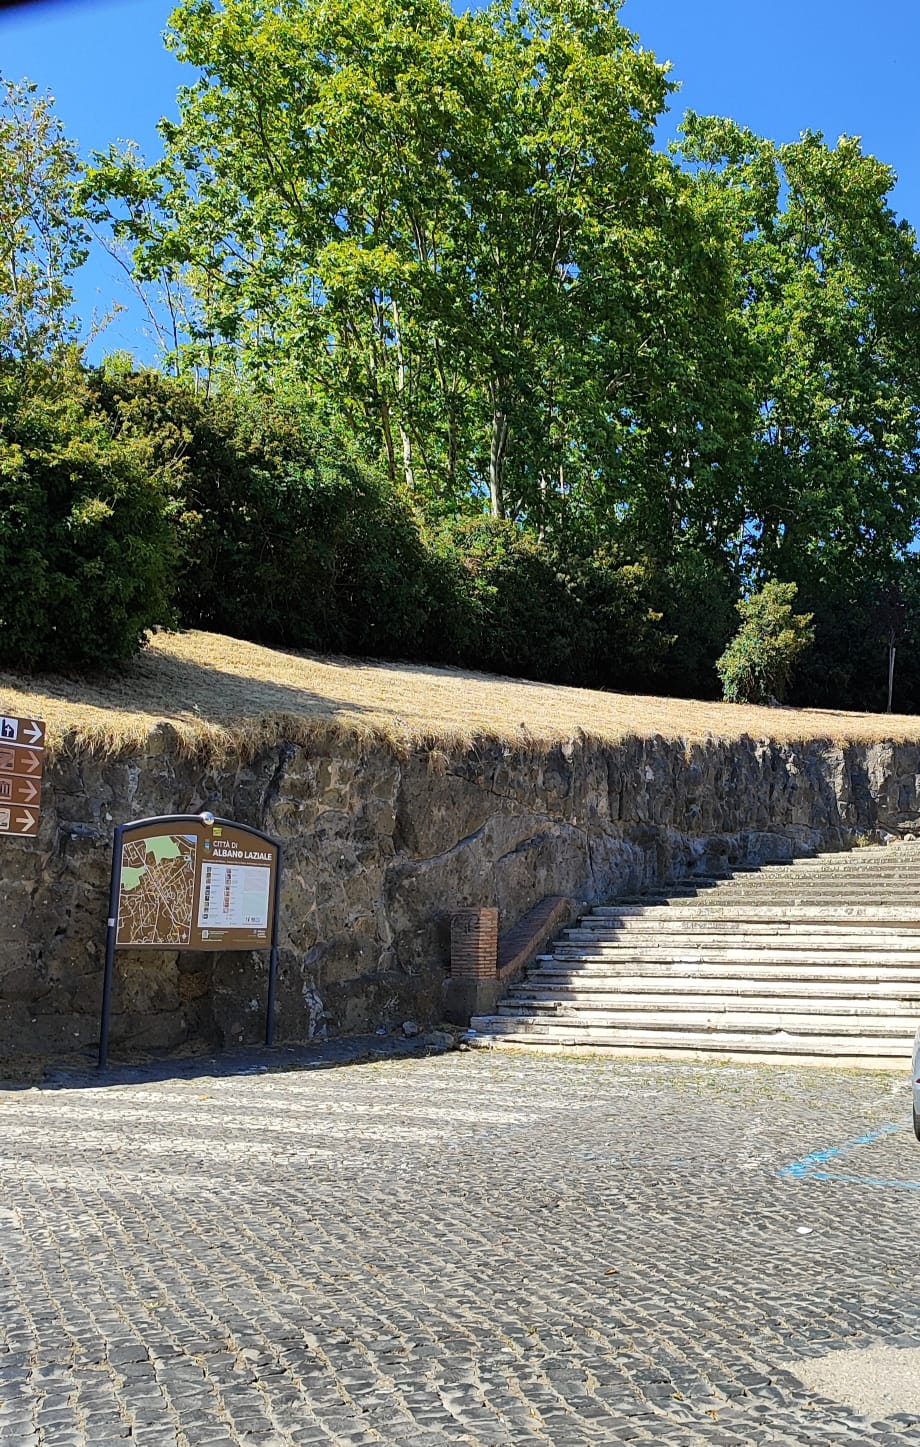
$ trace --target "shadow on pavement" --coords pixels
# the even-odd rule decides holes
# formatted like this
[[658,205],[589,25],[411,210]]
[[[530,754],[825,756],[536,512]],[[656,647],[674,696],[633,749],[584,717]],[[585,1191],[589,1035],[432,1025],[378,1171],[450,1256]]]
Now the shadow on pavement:
[[66,1062],[39,1062],[22,1078],[0,1078],[0,1091],[38,1088],[44,1090],[102,1088],[180,1079],[213,1078],[337,1068],[361,1064],[426,1057],[449,1052],[457,1047],[456,1037],[448,1030],[433,1030],[410,1039],[401,1035],[365,1036],[273,1048],[255,1047],[189,1056],[145,1056],[139,1059],[110,1062],[108,1068],[100,1072],[95,1063],[95,1051]]

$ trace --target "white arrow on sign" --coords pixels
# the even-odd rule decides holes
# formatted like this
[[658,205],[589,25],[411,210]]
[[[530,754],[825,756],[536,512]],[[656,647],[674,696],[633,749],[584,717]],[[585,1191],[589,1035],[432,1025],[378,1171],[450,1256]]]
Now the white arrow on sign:
[[34,822],[34,816],[31,814],[19,814],[17,817],[17,821],[21,826],[20,832],[25,832],[31,828]]
[[41,760],[37,754],[29,752],[25,754],[23,761],[24,766],[29,773],[34,774],[41,770]]
[[20,802],[28,805],[33,803],[39,797],[39,791],[31,780],[23,780],[22,787],[29,790],[27,797]]
[[36,721],[31,720],[26,731],[27,737],[30,743],[34,744],[42,738],[42,728]]

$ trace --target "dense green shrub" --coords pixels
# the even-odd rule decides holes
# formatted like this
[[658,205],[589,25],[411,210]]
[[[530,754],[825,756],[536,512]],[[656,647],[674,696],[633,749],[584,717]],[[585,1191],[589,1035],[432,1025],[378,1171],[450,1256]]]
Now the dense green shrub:
[[171,622],[175,556],[168,497],[153,471],[146,447],[115,435],[87,387],[85,372],[71,359],[53,366],[6,363],[0,370],[0,660],[7,666],[29,669],[80,670],[125,659],[138,650],[149,627]]
[[742,620],[741,626],[715,666],[723,682],[724,699],[734,702],[761,704],[773,697],[781,702],[787,691],[796,662],[815,640],[811,614],[795,614],[791,611],[797,595],[797,584],[771,580],[758,592],[736,604]]
[[[724,643],[732,580],[727,569],[690,554],[665,569],[622,555],[612,543],[566,551],[517,523],[473,516],[426,528],[409,499],[357,455],[353,447],[290,399],[234,393],[207,398],[185,383],[115,361],[99,372],[71,365],[64,385],[27,388],[9,371],[5,377],[2,441],[3,516],[0,557],[7,559],[2,659],[21,666],[76,667],[130,656],[150,624],[170,620],[169,595],[174,575],[179,621],[272,645],[442,663],[572,685],[707,694],[717,646]],[[726,654],[747,692],[781,693],[785,681],[763,653],[787,647],[767,630],[752,653],[753,613]],[[773,668],[766,684],[756,671]]]
[[303,413],[294,402],[239,393],[208,399],[157,373],[110,371],[96,380],[102,402],[122,434],[147,439],[181,501],[175,524],[181,559],[177,606],[183,623],[269,644],[386,657],[426,658],[444,631],[441,613],[449,601],[410,504],[342,438]]
[[482,517],[462,521],[443,530],[437,542],[440,561],[452,568],[455,605],[451,611],[450,654],[459,662],[482,670],[565,684],[628,689],[644,685],[660,669],[670,641],[651,602],[650,577],[644,564],[627,564],[610,549],[567,557],[532,533],[511,522]]
[[799,578],[799,604],[814,615],[815,645],[797,669],[789,697],[797,705],[881,711],[887,706],[888,648],[885,628],[879,620],[879,606],[894,585],[904,603],[903,625],[896,652],[893,707],[895,712],[920,712],[920,588],[920,557],[912,553],[897,561],[887,560],[876,576],[850,572],[846,577],[812,578],[806,574]]
[[568,588],[570,613],[576,631],[574,654],[577,665],[568,681],[585,686],[631,691],[650,691],[660,686],[675,639],[668,631],[658,603],[659,579],[655,568],[647,560],[625,561],[610,545],[559,563]]
[[170,621],[169,596],[174,578],[178,621],[276,646],[444,663],[565,684],[633,690],[689,691],[707,662],[706,647],[726,584],[687,564],[668,573],[620,554],[613,544],[564,550],[516,523],[479,516],[426,527],[408,498],[293,399],[251,396],[239,390],[209,398],[187,384],[116,358],[99,371],[71,364],[65,383],[24,390],[8,372],[4,396],[2,557],[7,559],[2,659],[20,666],[79,667],[129,656],[151,623]]
[[514,523],[483,518],[467,519],[448,528],[441,538],[439,553],[443,563],[453,558],[456,590],[451,635],[458,661],[470,667],[513,676],[567,681],[573,665],[574,638],[564,580],[558,573],[552,556],[534,535],[521,531]]
[[419,610],[417,574],[424,570],[425,556],[418,534],[404,508],[358,465],[342,460],[335,464],[320,450],[272,467],[253,446],[232,471],[214,479],[196,477],[186,492],[180,534],[185,559],[180,596],[185,623],[270,643],[330,651],[380,653],[399,652],[413,632]]
[[735,608],[739,588],[726,559],[688,551],[678,555],[656,578],[654,594],[656,603],[663,613],[663,628],[674,638],[657,687],[669,696],[709,699],[722,697],[722,682],[716,670],[716,663],[737,628],[738,616]]

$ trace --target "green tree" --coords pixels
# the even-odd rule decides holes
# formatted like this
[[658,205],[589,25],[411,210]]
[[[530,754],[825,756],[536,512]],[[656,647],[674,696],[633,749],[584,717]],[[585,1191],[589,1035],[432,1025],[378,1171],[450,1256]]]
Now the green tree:
[[716,664],[726,701],[759,704],[768,702],[771,697],[781,702],[786,695],[797,659],[813,644],[812,614],[794,614],[792,610],[797,594],[797,585],[770,580],[761,589],[736,605],[742,620],[741,626]]
[[[705,256],[684,185],[671,164],[653,152],[653,125],[670,87],[664,70],[619,22],[617,4],[602,0],[548,0],[457,16],[445,0],[334,0],[266,7],[260,0],[185,0],[173,17],[172,47],[201,77],[180,94],[180,122],[162,127],[167,154],[149,169],[128,152],[97,159],[87,191],[94,216],[109,215],[120,236],[133,238],[142,275],[184,274],[196,293],[201,318],[189,344],[217,364],[215,336],[244,371],[291,375],[318,401],[329,399],[351,433],[398,479],[437,508],[487,504],[494,516],[524,516],[540,527],[578,527],[612,503],[609,476],[619,472],[644,425],[636,410],[655,385],[624,385],[641,351],[670,359],[674,339],[654,320],[672,303],[686,335],[692,331],[677,254]],[[647,281],[646,251],[655,253],[656,279]],[[673,396],[673,377],[657,393]]]
[[805,133],[798,142],[776,146],[730,121],[688,116],[682,155],[733,229],[741,317],[749,346],[751,387],[757,408],[751,464],[744,490],[743,526],[735,538],[736,555],[751,575],[813,573],[829,579],[842,569],[878,576],[912,543],[920,521],[920,262],[914,230],[896,218],[887,201],[894,178],[890,169],[863,152],[857,139],[845,136],[831,149],[817,133]]
[[89,237],[74,211],[74,191],[80,172],[76,149],[66,138],[50,95],[42,95],[31,82],[14,83],[0,77],[0,356],[35,361],[76,336],[70,279],[85,259]]

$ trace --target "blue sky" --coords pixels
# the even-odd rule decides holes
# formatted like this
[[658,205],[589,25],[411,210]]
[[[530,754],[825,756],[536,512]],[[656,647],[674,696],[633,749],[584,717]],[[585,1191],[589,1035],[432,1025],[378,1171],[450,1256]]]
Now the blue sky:
[[[685,108],[727,115],[776,140],[794,139],[804,128],[820,129],[831,140],[844,133],[862,135],[865,148],[895,168],[900,178],[893,198],[896,209],[915,224],[920,223],[920,109],[910,98],[920,57],[920,3],[916,0],[802,0],[774,0],[759,6],[749,0],[626,0],[621,17],[660,60],[670,60],[681,87],[661,130],[665,141]],[[160,41],[171,7],[169,0],[52,0],[45,4],[0,10],[0,72],[9,79],[27,76],[55,95],[63,123],[85,154],[115,139],[135,139],[149,156],[157,150],[156,121],[163,114],[175,114],[175,94],[183,72]],[[128,285],[111,262],[102,258],[85,267],[78,290],[79,308],[85,318],[119,300],[130,307],[92,348],[92,356],[123,346],[141,357],[151,354],[142,316],[132,303]]]

